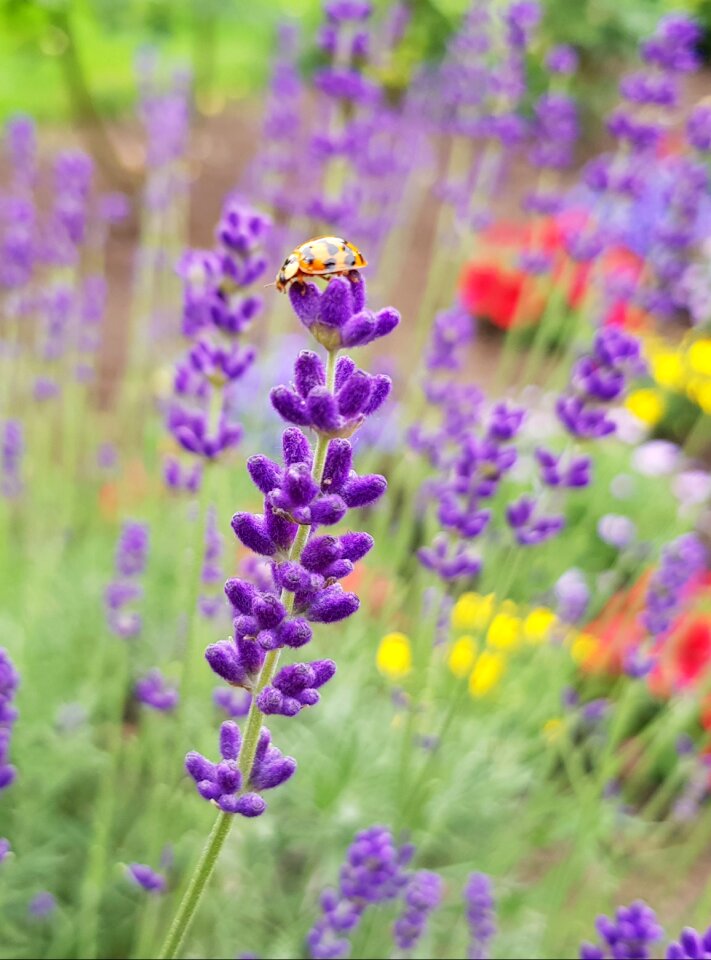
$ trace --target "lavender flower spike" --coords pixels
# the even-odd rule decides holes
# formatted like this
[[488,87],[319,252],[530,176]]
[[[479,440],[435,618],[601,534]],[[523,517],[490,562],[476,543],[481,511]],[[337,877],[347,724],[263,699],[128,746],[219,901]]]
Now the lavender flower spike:
[[[175,958],[229,829],[230,815],[260,816],[266,808],[261,792],[281,785],[295,773],[296,761],[272,746],[269,731],[261,724],[265,712],[293,716],[319,700],[319,690],[336,671],[330,659],[294,664],[277,671],[281,651],[306,645],[312,637],[312,624],[331,624],[353,615],[359,607],[358,596],[343,589],[340,582],[371,549],[373,538],[362,532],[331,533],[331,529],[352,510],[371,506],[384,494],[388,482],[379,475],[360,475],[353,469],[353,449],[348,437],[380,408],[390,392],[391,380],[359,371],[348,356],[337,356],[343,346],[366,344],[391,332],[400,318],[390,307],[373,314],[366,309],[364,282],[357,274],[332,278],[322,294],[314,284],[292,284],[289,297],[298,317],[327,349],[325,362],[315,353],[303,351],[295,362],[293,387],[280,387],[272,395],[272,403],[288,425],[283,434],[281,463],[263,455],[250,458],[249,475],[263,497],[262,513],[237,512],[232,519],[233,533],[254,555],[271,558],[270,581],[257,586],[239,577],[228,580],[224,589],[235,613],[233,638],[212,645],[205,653],[211,667],[225,682],[254,694],[242,732],[232,720],[221,724],[220,759],[216,764],[195,751],[188,754],[184,765],[202,797],[217,806],[221,813],[166,939],[161,956]],[[312,430],[313,440],[303,431]]]
[[9,763],[9,753],[12,729],[18,715],[13,703],[19,683],[19,676],[5,650],[0,647],[0,792],[12,785],[16,777],[16,768]]
[[166,886],[166,881],[164,876],[146,865],[138,863],[133,863],[127,866],[127,874],[130,879],[147,892],[152,893],[161,893],[165,892]]
[[490,878],[483,873],[472,873],[469,878],[464,891],[464,898],[466,906],[466,913],[470,934],[470,940],[467,957],[471,960],[485,960],[489,955],[489,945],[496,931],[494,903]]
[[599,916],[596,921],[596,929],[601,941],[599,946],[589,943],[582,944],[580,948],[580,960],[605,960],[605,958],[632,957],[644,960],[650,956],[649,948],[662,938],[663,932],[656,919],[655,913],[642,901],[637,901],[628,907],[619,907],[613,920],[605,916]]

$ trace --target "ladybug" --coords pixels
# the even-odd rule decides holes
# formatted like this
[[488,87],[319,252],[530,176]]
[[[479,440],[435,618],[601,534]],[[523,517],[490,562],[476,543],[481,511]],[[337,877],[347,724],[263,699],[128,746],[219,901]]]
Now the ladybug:
[[312,239],[298,246],[285,260],[277,276],[275,283],[277,290],[284,293],[293,281],[304,283],[307,276],[322,276],[327,280],[336,275],[349,274],[353,271],[357,271],[367,266],[367,262],[356,246],[342,238],[326,236]]

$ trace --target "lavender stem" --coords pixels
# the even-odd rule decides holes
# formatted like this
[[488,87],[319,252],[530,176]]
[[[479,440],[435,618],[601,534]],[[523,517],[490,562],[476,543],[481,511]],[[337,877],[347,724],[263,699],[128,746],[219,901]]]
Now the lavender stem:
[[[199,905],[233,821],[233,815],[220,811],[173,921],[158,960],[173,960],[178,953]],[[245,793],[248,787],[262,724],[262,714],[257,704],[257,696],[273,679],[278,664],[280,651],[276,649],[268,653],[257,682],[247,720],[239,758],[239,768],[242,774]],[[322,480],[329,438],[319,433],[316,445],[312,471],[312,475],[319,485]],[[291,547],[289,560],[298,561],[306,544],[311,528],[307,525],[301,525]],[[328,351],[326,371],[326,386],[329,391],[334,391],[338,350]],[[293,611],[294,594],[282,589],[281,601],[290,615]]]

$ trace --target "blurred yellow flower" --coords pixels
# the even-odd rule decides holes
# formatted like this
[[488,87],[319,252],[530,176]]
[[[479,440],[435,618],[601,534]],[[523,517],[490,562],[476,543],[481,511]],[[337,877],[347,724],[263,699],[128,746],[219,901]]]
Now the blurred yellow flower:
[[641,421],[650,426],[656,425],[664,413],[665,405],[663,397],[654,389],[640,389],[630,393],[626,400],[625,405],[630,412]]
[[703,338],[694,342],[689,348],[686,355],[688,364],[693,372],[705,377],[711,377],[711,339],[707,338]]
[[517,647],[522,640],[521,619],[517,616],[512,615],[516,608],[509,600],[502,604],[492,621],[487,632],[487,643],[491,646],[502,649],[511,649]]
[[397,680],[402,678],[411,670],[412,662],[411,648],[409,639],[404,633],[394,632],[383,637],[379,645],[376,656],[376,664],[378,669],[383,675],[392,680]]
[[690,399],[701,408],[704,413],[711,414],[711,381],[707,381],[700,377],[695,377],[690,379],[687,385],[687,394]]
[[599,644],[596,637],[591,634],[585,633],[579,633],[572,642],[570,651],[572,659],[577,663],[582,665],[597,649]]
[[469,592],[462,595],[456,602],[452,611],[451,623],[455,630],[482,630],[488,623],[492,615],[495,601],[494,593],[484,596],[474,592]]
[[669,389],[676,390],[682,387],[684,380],[684,366],[682,358],[679,353],[665,350],[652,353],[650,363],[653,377],[659,384]]
[[555,717],[548,720],[543,726],[543,735],[549,743],[552,743],[559,739],[564,729],[564,723],[563,718]]
[[469,690],[472,696],[478,697],[483,696],[491,690],[500,680],[505,668],[505,660],[501,654],[484,650],[477,659],[469,678]]
[[477,644],[473,637],[466,635],[461,637],[455,642],[450,651],[448,657],[448,664],[449,668],[454,675],[461,678],[467,675],[471,670],[475,660],[477,652]]
[[525,619],[523,625],[523,631],[526,642],[533,644],[538,644],[548,640],[553,629],[557,622],[557,618],[554,612],[548,608],[544,607],[539,607],[531,610]]

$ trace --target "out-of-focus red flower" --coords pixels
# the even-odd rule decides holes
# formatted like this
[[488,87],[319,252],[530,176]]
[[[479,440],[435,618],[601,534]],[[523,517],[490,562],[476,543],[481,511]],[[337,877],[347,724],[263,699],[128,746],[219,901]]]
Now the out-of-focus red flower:
[[[540,321],[552,288],[563,283],[565,303],[572,309],[580,308],[588,290],[592,268],[591,264],[573,262],[565,251],[565,240],[571,234],[585,229],[588,213],[580,210],[572,210],[536,223],[517,224],[508,222],[495,223],[483,233],[482,240],[487,253],[466,265],[460,278],[460,294],[463,304],[473,314],[504,330],[515,326],[533,326]],[[625,288],[633,289],[641,274],[643,263],[639,257],[625,248],[617,247],[605,252],[599,265],[612,292],[604,322],[638,329],[645,324],[645,313],[627,303]],[[540,253],[550,260],[550,270],[542,276],[536,276],[520,268],[522,254]]]

